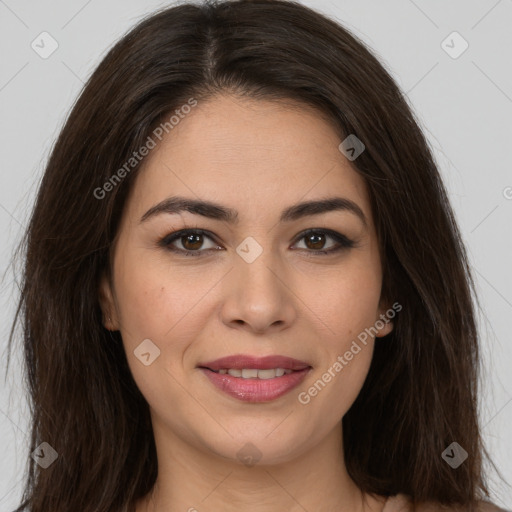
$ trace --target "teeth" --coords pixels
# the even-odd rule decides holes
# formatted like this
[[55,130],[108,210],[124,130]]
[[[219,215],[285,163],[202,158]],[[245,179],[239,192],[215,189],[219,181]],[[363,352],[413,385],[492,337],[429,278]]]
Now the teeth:
[[[257,377],[260,379],[269,379],[277,377],[277,369],[268,369],[264,370],[258,370],[257,373]],[[283,372],[284,374],[284,369]]]
[[293,372],[289,369],[277,368],[275,369],[220,369],[217,373],[224,374],[228,374],[232,376],[247,379],[254,378],[265,379],[269,379],[282,376]]

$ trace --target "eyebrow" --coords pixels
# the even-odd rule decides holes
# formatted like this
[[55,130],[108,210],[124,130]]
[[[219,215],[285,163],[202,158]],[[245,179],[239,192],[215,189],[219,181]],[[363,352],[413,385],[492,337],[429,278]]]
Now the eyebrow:
[[[165,199],[152,207],[141,217],[140,222],[144,222],[162,213],[175,214],[185,211],[208,218],[227,222],[233,224],[237,224],[239,220],[237,211],[214,202],[194,199],[178,196],[174,196]],[[283,210],[280,217],[280,222],[291,222],[307,216],[322,214],[327,212],[336,211],[346,211],[356,215],[362,222],[367,227],[367,220],[361,208],[354,202],[346,198],[338,197],[331,197],[329,198],[309,201],[295,204]]]

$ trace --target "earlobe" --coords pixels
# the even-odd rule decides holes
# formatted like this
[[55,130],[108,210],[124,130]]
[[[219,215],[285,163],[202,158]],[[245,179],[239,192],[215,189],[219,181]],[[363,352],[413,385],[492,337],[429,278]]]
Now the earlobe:
[[376,323],[376,327],[378,330],[376,337],[383,337],[387,335],[392,332],[393,328],[393,323],[390,319],[384,318],[384,320],[378,320]]
[[118,330],[118,324],[115,305],[112,290],[111,284],[106,274],[103,274],[100,281],[99,292],[99,301],[103,316],[103,324],[106,329],[110,331]]
[[386,336],[392,332],[394,325],[392,319],[387,315],[390,310],[394,312],[391,308],[379,308],[379,316],[375,323],[375,327],[377,331],[376,337],[382,337]]

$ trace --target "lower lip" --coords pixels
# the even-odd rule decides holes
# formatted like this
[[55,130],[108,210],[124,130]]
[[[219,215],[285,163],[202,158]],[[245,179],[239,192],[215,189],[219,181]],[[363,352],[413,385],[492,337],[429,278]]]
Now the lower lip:
[[205,368],[200,368],[203,372],[218,389],[237,399],[248,402],[267,402],[278,398],[284,395],[300,384],[304,380],[311,367],[302,370],[293,372],[282,376],[269,379],[257,379],[253,378],[249,379],[234,377],[228,374],[221,374]]

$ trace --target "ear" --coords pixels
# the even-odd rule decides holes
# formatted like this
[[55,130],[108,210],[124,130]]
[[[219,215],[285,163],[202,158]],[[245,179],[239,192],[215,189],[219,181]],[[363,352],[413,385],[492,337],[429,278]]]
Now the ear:
[[119,330],[119,325],[117,314],[117,310],[114,299],[114,295],[111,282],[105,271],[100,279],[99,294],[99,301],[103,316],[103,324],[105,328],[111,331]]
[[376,319],[375,326],[377,330],[377,334],[375,336],[380,338],[385,336],[392,332],[394,326],[392,320],[396,313],[395,311],[389,304],[381,302],[378,311],[378,315]]

